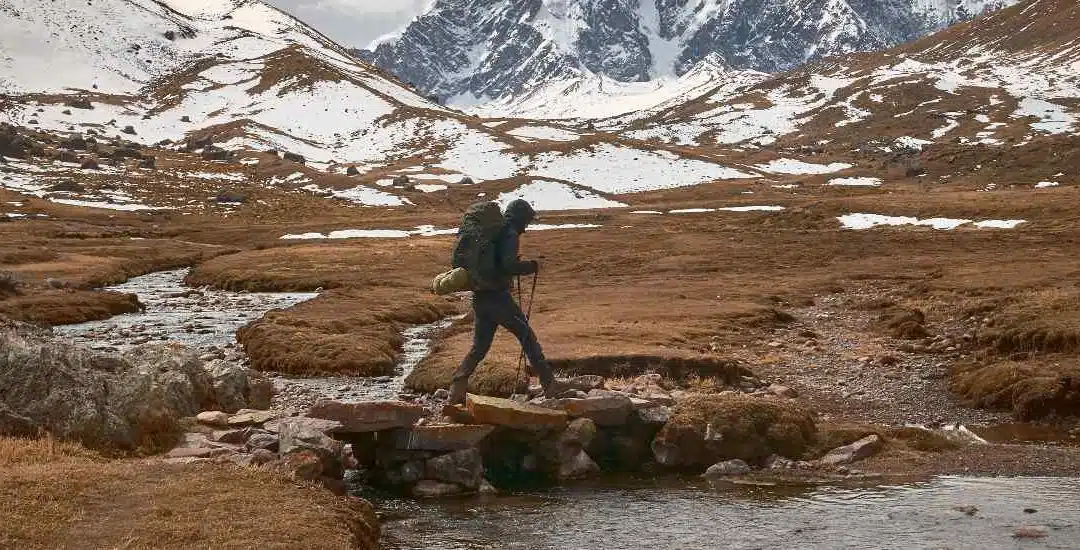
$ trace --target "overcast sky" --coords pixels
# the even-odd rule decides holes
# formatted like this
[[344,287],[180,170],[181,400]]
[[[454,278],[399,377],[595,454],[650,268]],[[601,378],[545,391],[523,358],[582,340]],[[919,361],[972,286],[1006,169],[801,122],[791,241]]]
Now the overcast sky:
[[399,29],[424,10],[431,0],[262,0],[297,17],[342,44],[348,46],[365,47],[375,39]]

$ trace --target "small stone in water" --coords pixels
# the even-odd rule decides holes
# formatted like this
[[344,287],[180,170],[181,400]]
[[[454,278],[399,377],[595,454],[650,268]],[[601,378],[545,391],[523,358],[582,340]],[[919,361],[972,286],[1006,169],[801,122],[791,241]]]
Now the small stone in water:
[[1037,513],[1037,509],[1031,508],[1026,508],[1022,511],[1027,514],[1032,514]]
[[1041,526],[1034,527],[1021,527],[1016,529],[1014,533],[1014,538],[1043,538],[1047,536],[1048,532],[1046,528]]
[[971,505],[966,506],[953,506],[953,510],[961,512],[968,516],[974,516],[978,511],[978,507]]

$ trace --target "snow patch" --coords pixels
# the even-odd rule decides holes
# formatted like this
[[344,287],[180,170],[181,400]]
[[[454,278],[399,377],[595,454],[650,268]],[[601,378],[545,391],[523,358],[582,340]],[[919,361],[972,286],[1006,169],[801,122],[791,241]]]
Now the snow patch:
[[844,163],[832,163],[827,165],[810,163],[791,159],[783,158],[771,161],[765,164],[760,164],[754,165],[754,168],[764,172],[795,175],[812,175],[833,173],[847,169],[852,168],[852,165]]
[[522,199],[529,203],[537,211],[617,208],[628,205],[607,199],[587,190],[577,189],[563,183],[548,181],[536,181],[524,185],[513,191],[500,194],[496,200],[504,207],[510,202],[516,199]]
[[881,185],[883,181],[879,178],[871,177],[849,177],[847,178],[836,178],[829,180],[828,185],[833,186],[861,186],[876,187]]

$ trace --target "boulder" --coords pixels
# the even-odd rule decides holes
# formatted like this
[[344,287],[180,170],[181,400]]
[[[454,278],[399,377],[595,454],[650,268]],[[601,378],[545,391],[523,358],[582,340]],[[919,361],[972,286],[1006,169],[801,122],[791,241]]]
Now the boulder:
[[535,431],[562,430],[567,424],[567,415],[565,411],[522,403],[506,399],[468,394],[466,401],[466,406],[473,420],[478,423],[487,424],[525,431]]
[[147,157],[139,160],[139,168],[143,169],[147,169],[151,170],[156,168],[156,157]]
[[470,177],[464,177],[457,183],[460,185],[472,185],[476,182]]
[[793,458],[803,455],[816,436],[817,429],[812,415],[790,401],[768,400],[737,394],[722,395],[692,395],[679,402],[672,412],[669,422],[662,428],[653,441],[652,448],[655,459],[661,465],[678,468],[703,468],[721,461],[738,458],[751,463],[761,463],[773,454]]
[[239,428],[241,429],[216,430],[210,435],[209,439],[215,442],[236,445],[244,445],[253,434],[252,428]]
[[199,413],[196,417],[196,419],[199,423],[210,426],[223,427],[228,426],[228,422],[230,417],[227,413],[220,411],[205,411]]
[[249,450],[265,450],[273,452],[277,452],[279,449],[279,437],[268,433],[255,433],[248,438],[245,442],[245,447]]
[[294,452],[284,455],[278,460],[273,463],[275,468],[299,480],[314,481],[319,480],[323,475],[323,461],[317,452],[307,449],[301,449]]
[[406,462],[382,469],[379,473],[379,482],[393,487],[410,485],[422,480],[425,476],[425,462],[416,460]]
[[486,479],[482,479],[478,492],[481,495],[494,495],[498,494],[498,490]]
[[286,161],[293,162],[301,164],[305,164],[306,160],[304,156],[299,154],[288,152],[283,152],[282,159]]
[[80,168],[86,170],[98,170],[101,168],[95,158],[87,158],[81,162]]
[[354,166],[349,166],[346,171],[346,175],[349,176],[356,176],[360,174],[360,171]]
[[839,447],[830,451],[821,459],[821,463],[830,466],[838,466],[848,464],[871,457],[879,451],[883,445],[883,442],[879,436],[875,434],[863,438],[850,444]]
[[566,460],[561,461],[557,473],[557,479],[562,481],[582,479],[600,473],[600,468],[584,450],[580,450]]
[[593,420],[586,418],[579,418],[569,423],[567,427],[559,436],[559,441],[560,445],[575,446],[578,448],[585,448],[590,445],[597,434],[597,426]]
[[264,449],[254,449],[251,453],[251,465],[261,465],[270,463],[276,460],[278,455],[275,451]]
[[412,427],[424,413],[424,406],[398,401],[378,401],[355,403],[346,403],[330,400],[320,400],[314,404],[306,414],[308,417],[334,420],[341,423],[342,427],[337,430],[338,433],[364,433]]
[[205,367],[211,378],[215,401],[224,412],[234,413],[245,408],[262,410],[270,407],[271,384],[262,374],[238,364],[219,360],[208,362]]
[[282,420],[279,426],[279,453],[282,457],[304,450],[311,451],[317,454],[322,464],[322,474],[332,476],[340,473],[343,443],[330,437],[323,431],[313,428],[310,424],[290,418]]
[[628,396],[609,392],[599,392],[594,390],[589,396],[583,399],[579,398],[547,399],[537,403],[542,407],[565,411],[570,418],[588,418],[601,426],[618,426],[625,425],[634,409],[633,404]]
[[406,175],[399,175],[394,177],[392,181],[394,185],[406,185],[410,184],[410,178]]
[[665,406],[653,406],[655,407],[643,408],[636,410],[637,418],[642,422],[647,425],[662,427],[670,420],[672,413],[671,407]]
[[751,470],[750,466],[745,461],[738,459],[733,459],[712,465],[707,470],[702,477],[710,478],[748,474]]
[[196,355],[179,345],[143,346],[120,355],[99,353],[55,337],[49,332],[22,323],[0,322],[0,375],[0,393],[10,415],[26,418],[58,439],[78,441],[91,448],[107,450],[164,449],[170,447],[181,432],[180,419],[214,407],[208,378]]
[[481,452],[475,448],[471,448],[432,458],[425,462],[425,478],[456,484],[471,490],[475,490],[479,488],[484,473]]
[[431,480],[420,480],[413,488],[411,492],[414,497],[423,499],[432,498],[442,498],[461,494],[465,492],[463,488],[455,484],[447,483]]
[[404,450],[453,451],[471,448],[476,446],[494,431],[495,427],[490,425],[447,424],[449,425],[416,426],[398,432],[396,436],[396,448]]

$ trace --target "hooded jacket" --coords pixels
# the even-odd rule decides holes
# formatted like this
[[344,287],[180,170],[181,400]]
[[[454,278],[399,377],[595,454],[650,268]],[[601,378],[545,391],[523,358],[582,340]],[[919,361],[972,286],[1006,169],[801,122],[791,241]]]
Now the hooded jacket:
[[537,266],[533,261],[519,261],[519,240],[520,236],[535,217],[536,213],[528,202],[519,199],[512,202],[506,207],[504,217],[505,222],[496,243],[497,251],[497,263],[495,271],[482,288],[476,288],[481,291],[498,291],[510,289],[514,276],[534,274]]

